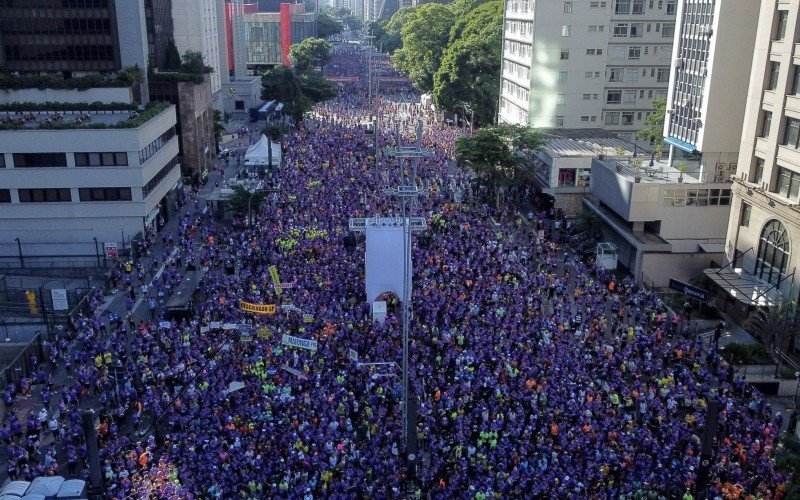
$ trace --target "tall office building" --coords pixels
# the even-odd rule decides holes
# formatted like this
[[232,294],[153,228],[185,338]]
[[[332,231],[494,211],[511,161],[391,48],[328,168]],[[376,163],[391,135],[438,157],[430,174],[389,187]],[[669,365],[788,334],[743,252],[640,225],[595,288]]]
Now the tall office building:
[[[797,250],[800,239],[800,65],[797,58],[799,0],[761,1],[753,54],[736,175],[733,185],[733,200],[725,249],[726,263],[721,269],[710,269],[705,272],[724,291],[726,311],[741,318],[754,306],[775,304],[788,299],[798,300],[797,270],[800,265],[800,254]],[[741,56],[744,52],[732,47],[735,56]],[[726,94],[723,86],[712,91]],[[737,106],[737,101],[728,100],[731,106]]]
[[211,88],[213,94],[221,90],[221,80],[220,73],[222,69],[220,63],[217,15],[217,0],[172,0],[173,35],[176,46],[181,54],[188,50],[192,50],[202,53],[205,64],[213,68],[211,75]]
[[501,123],[528,124],[535,127],[594,128],[601,127],[631,141],[652,108],[652,99],[666,97],[677,8],[677,0],[583,0],[559,1],[505,0],[501,92],[498,118]]
[[678,7],[672,71],[669,85],[664,132],[665,141],[670,145],[670,159],[675,163],[677,156],[700,155],[700,169],[711,174],[708,181],[725,182],[736,172],[745,106],[731,104],[744,102],[747,95],[753,47],[755,39],[760,2],[753,0],[689,0],[681,2]]

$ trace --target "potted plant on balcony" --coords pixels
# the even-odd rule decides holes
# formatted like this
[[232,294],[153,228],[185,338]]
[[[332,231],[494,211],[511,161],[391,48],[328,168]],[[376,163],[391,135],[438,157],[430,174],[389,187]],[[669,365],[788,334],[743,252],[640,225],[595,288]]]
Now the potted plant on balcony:
[[642,160],[639,158],[635,158],[632,163],[632,167],[634,171],[634,180],[637,184],[641,182],[641,176]]
[[678,166],[679,175],[678,180],[679,184],[683,182],[683,175],[686,171],[687,167],[685,163],[686,162],[681,162]]

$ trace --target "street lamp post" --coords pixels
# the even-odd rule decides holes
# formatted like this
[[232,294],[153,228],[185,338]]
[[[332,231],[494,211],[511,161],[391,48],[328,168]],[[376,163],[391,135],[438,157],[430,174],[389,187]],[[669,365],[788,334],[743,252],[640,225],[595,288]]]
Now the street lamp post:
[[19,257],[21,268],[25,269],[24,268],[24,260],[21,245],[20,239],[18,237],[14,239],[17,243],[18,247]]
[[251,192],[251,193],[248,199],[248,227],[249,229],[252,225],[251,210],[251,202],[253,197],[257,194],[261,192],[261,190],[260,189],[256,189]]

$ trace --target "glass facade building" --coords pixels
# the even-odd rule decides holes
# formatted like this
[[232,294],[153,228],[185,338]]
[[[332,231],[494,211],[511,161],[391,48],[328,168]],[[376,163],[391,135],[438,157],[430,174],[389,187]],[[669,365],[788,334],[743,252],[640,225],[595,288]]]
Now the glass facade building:
[[0,0],[0,43],[2,47],[2,65],[6,71],[32,72],[80,72],[115,71],[120,69],[120,54],[114,0]]

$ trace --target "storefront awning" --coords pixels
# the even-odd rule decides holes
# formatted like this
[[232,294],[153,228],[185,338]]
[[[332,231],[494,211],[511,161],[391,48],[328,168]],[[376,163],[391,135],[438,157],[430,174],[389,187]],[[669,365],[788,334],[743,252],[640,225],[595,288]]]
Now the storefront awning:
[[665,137],[664,141],[669,144],[674,146],[686,152],[693,153],[698,150],[695,146],[691,144],[674,137],[669,136]]
[[732,297],[745,304],[753,306],[763,306],[772,307],[783,301],[783,295],[778,288],[756,277],[740,268],[733,268],[727,267],[720,269],[713,268],[704,270],[705,275]]

